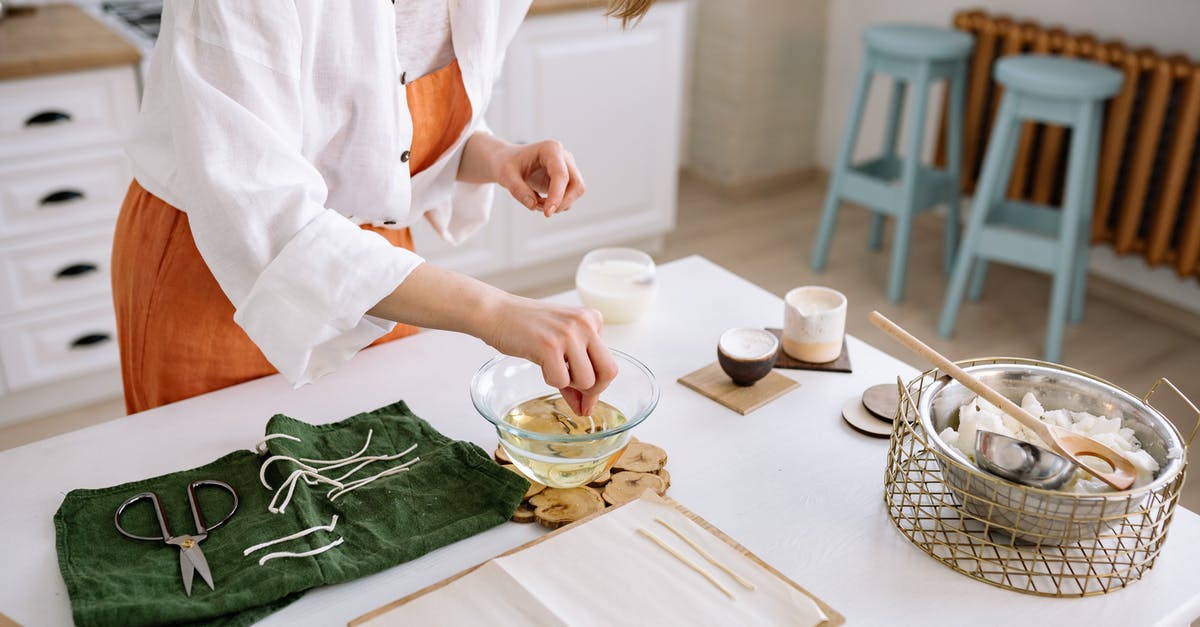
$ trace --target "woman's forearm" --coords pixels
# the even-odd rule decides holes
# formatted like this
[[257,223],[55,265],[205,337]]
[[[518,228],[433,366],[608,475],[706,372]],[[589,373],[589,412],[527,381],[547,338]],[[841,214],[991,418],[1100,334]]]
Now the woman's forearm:
[[471,135],[465,144],[456,177],[458,181],[481,184],[497,182],[499,165],[504,151],[511,149],[513,145],[489,133],[478,131]]
[[617,373],[616,363],[601,339],[602,319],[596,311],[537,301],[509,294],[472,278],[422,263],[390,294],[368,312],[375,316],[419,326],[462,332],[477,337],[501,352],[530,360],[540,366],[546,383],[561,390],[571,407],[580,415],[590,413],[601,393]]
[[423,262],[391,293],[367,312],[374,316],[417,326],[466,333],[486,340],[494,330],[485,327],[488,320],[494,321],[499,309],[513,296],[476,279]]

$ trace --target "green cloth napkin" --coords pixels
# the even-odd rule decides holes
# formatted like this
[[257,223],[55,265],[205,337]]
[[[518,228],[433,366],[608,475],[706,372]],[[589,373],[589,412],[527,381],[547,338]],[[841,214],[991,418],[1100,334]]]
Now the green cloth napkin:
[[[529,484],[519,476],[496,465],[479,446],[446,438],[400,402],[332,424],[313,426],[279,414],[270,419],[265,432],[294,435],[300,442],[279,438],[268,441],[268,454],[338,460],[358,452],[373,429],[368,455],[396,454],[417,443],[413,453],[397,460],[374,462],[353,476],[359,479],[419,456],[410,470],[380,479],[330,502],[326,496],[330,486],[298,483],[292,501],[281,515],[266,511],[274,492],[260,485],[259,470],[266,457],[240,450],[198,468],[102,489],[79,489],[68,493],[55,516],[58,559],[77,625],[192,623],[248,624],[294,601],[308,588],[351,580],[394,566],[509,520]],[[113,526],[114,511],[126,498],[144,491],[157,491],[175,535],[194,533],[185,487],[197,479],[219,479],[235,487],[241,500],[236,514],[201,543],[217,589],[210,591],[197,572],[190,597],[184,595],[177,548],[158,542],[134,541],[121,536]],[[160,535],[150,503],[140,502],[127,509],[121,521],[131,534]],[[223,518],[233,501],[221,488],[201,487],[197,495],[209,525]],[[328,525],[334,513],[340,518],[333,532],[320,531],[243,556],[244,548],[318,525]],[[343,536],[344,543],[317,556],[274,559],[259,567],[259,557],[274,551],[302,552],[323,546]],[[277,488],[296,466],[282,460],[268,465],[267,482]]]

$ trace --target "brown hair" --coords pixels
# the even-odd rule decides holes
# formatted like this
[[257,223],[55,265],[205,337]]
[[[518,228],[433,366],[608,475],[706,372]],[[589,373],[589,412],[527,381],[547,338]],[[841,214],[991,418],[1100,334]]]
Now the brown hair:
[[608,0],[608,8],[604,15],[621,19],[623,29],[629,27],[631,24],[635,26],[649,10],[655,0]]

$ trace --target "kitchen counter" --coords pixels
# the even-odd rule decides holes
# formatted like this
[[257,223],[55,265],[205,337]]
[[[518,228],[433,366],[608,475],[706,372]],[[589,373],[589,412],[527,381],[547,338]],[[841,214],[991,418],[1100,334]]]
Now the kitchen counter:
[[533,0],[528,11],[528,15],[535,15],[585,9],[603,9],[607,8],[607,2],[604,0]]
[[[1153,569],[1124,590],[1085,599],[1042,598],[1000,589],[967,578],[932,560],[901,536],[885,513],[882,496],[888,441],[865,437],[851,430],[840,418],[840,407],[872,384],[914,377],[919,371],[852,337],[847,339],[854,373],[778,370],[801,383],[798,389],[743,417],[675,383],[677,378],[715,360],[716,337],[729,326],[778,326],[783,309],[780,299],[701,258],[692,257],[659,267],[660,295],[655,307],[639,322],[605,329],[609,345],[638,357],[655,373],[663,392],[657,410],[634,434],[664,447],[670,455],[671,496],[844,614],[851,625],[917,624],[957,626],[967,622],[1010,625],[1185,625],[1200,614],[1200,590],[1193,577],[1200,562],[1200,516],[1178,507],[1165,546]],[[278,411],[314,423],[326,423],[402,399],[448,437],[472,441],[490,451],[496,444],[495,430],[474,412],[467,389],[472,374],[494,352],[475,338],[444,332],[423,332],[412,338],[365,350],[343,369],[296,391],[279,376],[267,377],[101,425],[0,453],[0,542],[0,610],[26,626],[69,624],[69,601],[55,559],[52,516],[67,490],[106,486],[203,464],[231,450],[248,448],[261,437],[267,418]],[[505,524],[385,571],[350,583],[315,590],[262,622],[274,625],[338,625],[546,533],[536,525]],[[578,304],[571,291],[550,300]],[[220,565],[212,565],[220,592]],[[850,316],[867,315],[851,305]]]
[[0,23],[0,80],[123,65],[136,64],[140,58],[140,52],[127,41],[74,5],[63,4],[13,9]]

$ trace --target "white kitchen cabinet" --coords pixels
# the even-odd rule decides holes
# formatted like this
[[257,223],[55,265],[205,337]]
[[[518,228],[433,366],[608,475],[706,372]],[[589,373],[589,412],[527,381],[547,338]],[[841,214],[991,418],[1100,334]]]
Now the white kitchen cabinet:
[[530,266],[557,267],[557,272],[539,274],[541,278],[570,275],[574,260],[588,250],[600,246],[651,240],[672,230],[675,219],[688,3],[682,1],[659,2],[638,26],[623,31],[618,21],[605,18],[597,9],[528,16],[509,48],[503,73],[487,116],[495,133],[516,143],[558,138],[574,156],[586,182],[587,194],[568,212],[548,219],[517,204],[504,189],[498,189],[491,222],[483,232],[456,248],[437,241],[430,228],[420,224],[413,233],[419,252],[433,263],[502,283]]
[[133,64],[0,81],[0,373],[0,425],[106,398],[120,397],[121,392],[109,269],[114,222],[132,174],[120,144],[131,128],[137,109],[137,77]]

